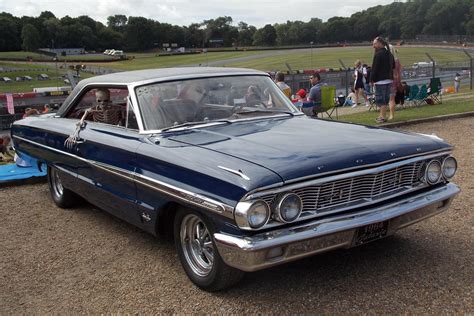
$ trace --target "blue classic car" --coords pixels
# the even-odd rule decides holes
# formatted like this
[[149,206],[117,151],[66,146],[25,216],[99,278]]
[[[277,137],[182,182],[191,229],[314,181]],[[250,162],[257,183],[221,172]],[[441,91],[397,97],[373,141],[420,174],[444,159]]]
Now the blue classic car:
[[436,136],[400,132],[353,124],[308,118],[298,111],[265,73],[246,69],[218,68],[176,68],[126,72],[95,77],[81,81],[57,113],[31,117],[15,122],[12,127],[12,138],[18,155],[37,159],[39,167],[46,166],[52,198],[59,207],[68,208],[84,199],[148,232],[173,237],[182,266],[191,280],[202,289],[214,291],[228,287],[240,280],[245,271],[255,271],[333,249],[357,246],[394,234],[398,230],[446,210],[460,189],[449,181],[456,173],[457,163],[451,155],[452,147]]

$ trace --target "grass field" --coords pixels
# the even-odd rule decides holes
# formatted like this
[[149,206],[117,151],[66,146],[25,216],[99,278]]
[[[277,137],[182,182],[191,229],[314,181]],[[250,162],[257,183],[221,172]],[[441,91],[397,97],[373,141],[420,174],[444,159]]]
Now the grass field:
[[[198,65],[205,66],[212,62],[218,62],[217,66],[252,68],[266,71],[287,70],[286,62],[295,70],[322,68],[340,68],[339,58],[347,67],[352,67],[355,60],[359,59],[368,64],[372,63],[373,49],[368,47],[351,47],[319,48],[298,50],[262,51],[247,51],[211,52],[191,55],[159,56],[153,53],[126,53],[134,59],[106,63],[94,62],[94,58],[105,58],[100,55],[90,56],[91,60],[88,64],[96,66],[115,69],[120,71],[144,69]],[[439,63],[467,61],[467,58],[463,52],[442,48],[416,47],[403,46],[397,48],[398,55],[403,65],[410,65],[415,62],[428,61],[427,52]],[[26,62],[13,64],[0,61],[0,66],[5,65],[15,68],[45,68],[45,66]],[[0,57],[25,57],[35,53],[21,52],[0,52]],[[5,83],[0,83],[0,92],[5,92],[5,89],[21,91],[23,85],[5,87]],[[30,84],[25,83],[24,90],[29,92]],[[47,65],[55,72],[54,68],[49,62]],[[0,73],[0,76],[17,76]],[[243,58],[236,62],[235,58]],[[66,71],[60,71],[61,75]],[[38,73],[33,73],[33,77]]]
[[[466,89],[460,93],[448,95],[444,97],[442,104],[430,105],[425,105],[414,108],[408,108],[401,110],[397,110],[395,117],[391,122],[392,123],[424,118],[442,115],[469,112],[474,111],[474,93]],[[380,125],[375,122],[375,118],[378,116],[378,112],[370,111],[372,112],[363,112],[339,116],[339,120],[349,122],[367,125]]]
[[[34,88],[56,86],[64,86],[65,84],[61,76],[66,73],[68,69],[58,69],[56,73],[56,68],[48,65],[24,63],[0,63],[0,68],[5,67],[9,69],[23,69],[20,71],[16,71],[0,72],[0,77],[9,77],[13,82],[7,83],[0,81],[0,93],[32,92]],[[15,77],[28,76],[33,77],[33,81],[15,81]],[[42,74],[43,73],[47,74],[51,79],[42,81],[36,80],[38,74]],[[87,78],[93,75],[86,73],[81,73],[81,78]]]
[[[347,67],[353,67],[356,60],[360,60],[368,64],[372,64],[373,50],[371,47],[343,47],[339,48],[322,48],[310,50],[305,50],[300,52],[296,51],[283,55],[268,57],[241,62],[234,63],[230,63],[226,66],[252,68],[263,70],[287,70],[285,63],[288,63],[294,69],[310,69],[326,67],[333,68],[337,68],[341,67],[339,60],[340,58]],[[402,65],[411,65],[415,62],[430,61],[425,53],[427,52],[439,63],[445,63],[449,61],[467,61],[467,58],[463,52],[438,48],[398,47],[397,52]]]
[[[341,67],[338,59],[341,59],[347,67],[353,67],[355,60],[359,59],[369,64],[372,62],[373,50],[371,47],[341,47],[337,48],[324,48],[300,50],[294,50],[280,51],[278,55],[270,56],[266,56],[272,51],[224,52],[212,52],[194,55],[170,56],[159,56],[135,54],[136,58],[133,60],[121,61],[111,63],[97,64],[95,65],[123,70],[129,70],[170,67],[185,66],[196,64],[206,65],[208,62],[221,61],[221,66],[251,68],[267,71],[276,70],[287,70],[285,63],[288,63],[294,69],[310,69],[327,67],[332,68],[337,68]],[[467,61],[467,58],[463,52],[439,48],[397,47],[399,57],[403,65],[410,65],[415,62],[426,61],[430,61],[425,53],[427,52],[439,63],[462,61]],[[231,61],[225,62],[226,59],[239,58],[253,56],[253,58],[248,60],[235,62]]]
[[197,54],[166,56],[158,56],[151,54],[128,54],[129,57],[133,56],[136,58],[129,60],[119,61],[111,63],[94,63],[94,65],[122,70],[134,70],[156,68],[160,68],[184,66],[195,64],[200,64],[204,66],[209,62],[256,55],[266,53],[263,51],[237,52],[234,51],[230,52],[213,52]]

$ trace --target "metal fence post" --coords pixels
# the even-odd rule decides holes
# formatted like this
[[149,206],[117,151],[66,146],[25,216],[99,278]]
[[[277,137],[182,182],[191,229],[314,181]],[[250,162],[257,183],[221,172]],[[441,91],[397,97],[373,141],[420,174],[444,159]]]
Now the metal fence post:
[[348,82],[349,78],[348,80],[349,71],[341,59],[339,59],[339,61],[341,65],[345,72],[345,83],[346,97],[348,94]]
[[289,73],[291,76],[292,81],[291,88],[292,94],[296,93],[295,92],[295,74],[294,74],[290,65],[288,62],[285,62],[285,64],[289,71]]
[[436,65],[436,61],[431,57],[429,53],[425,53],[432,63],[432,78],[435,78]]
[[470,70],[469,74],[470,78],[470,90],[474,89],[473,88],[473,57],[469,54],[467,50],[463,50],[465,54],[469,57],[470,61]]

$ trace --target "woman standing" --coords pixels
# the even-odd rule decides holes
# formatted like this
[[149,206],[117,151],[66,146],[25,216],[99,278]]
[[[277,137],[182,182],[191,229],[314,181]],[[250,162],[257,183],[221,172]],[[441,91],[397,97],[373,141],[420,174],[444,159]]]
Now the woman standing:
[[352,107],[353,108],[357,106],[359,102],[361,95],[364,97],[366,106],[369,106],[368,100],[366,95],[364,91],[363,73],[363,69],[362,64],[360,60],[355,61],[354,80],[354,89],[356,92],[356,101]]
[[391,53],[394,59],[394,63],[395,63],[393,71],[393,80],[390,93],[390,97],[389,106],[390,112],[388,120],[392,120],[394,118],[395,112],[396,100],[395,100],[398,90],[401,86],[401,79],[402,68],[399,60],[396,55],[396,52],[394,48],[391,44],[388,44]]
[[375,51],[372,66],[370,82],[375,88],[375,100],[376,104],[380,109],[379,117],[375,120],[379,123],[382,123],[386,121],[386,108],[389,103],[392,83],[393,79],[393,69],[395,65],[393,56],[390,52],[387,42],[381,37],[376,37],[373,42],[373,47]]

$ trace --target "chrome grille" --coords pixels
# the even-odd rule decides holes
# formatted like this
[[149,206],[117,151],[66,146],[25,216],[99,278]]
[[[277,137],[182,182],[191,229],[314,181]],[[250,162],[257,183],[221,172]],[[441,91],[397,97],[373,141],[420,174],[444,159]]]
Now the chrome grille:
[[[321,183],[321,184],[294,189],[293,192],[299,195],[303,202],[303,211],[316,211],[319,213],[338,207],[349,205],[355,205],[370,202],[375,202],[379,199],[401,192],[410,190],[422,182],[424,160],[415,162],[377,173],[357,176],[334,181]],[[271,206],[277,195],[272,194],[261,197]]]

